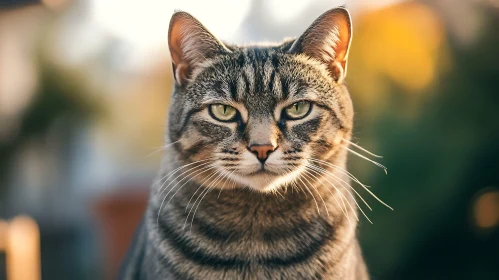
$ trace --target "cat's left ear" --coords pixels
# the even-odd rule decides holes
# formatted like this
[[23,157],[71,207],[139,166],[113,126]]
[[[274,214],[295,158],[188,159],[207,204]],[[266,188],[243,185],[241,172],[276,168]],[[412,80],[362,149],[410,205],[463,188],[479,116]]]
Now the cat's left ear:
[[335,8],[326,12],[316,19],[308,29],[293,43],[288,52],[293,53],[303,53],[326,64],[330,72],[333,79],[338,82],[342,82],[347,73],[347,63],[348,53],[352,35],[352,30],[350,14],[345,8]]
[[212,34],[196,19],[188,13],[180,11],[173,14],[170,24],[168,38],[169,47],[172,59],[174,75],[175,79],[179,85],[185,85],[191,76],[194,70],[208,60],[213,58],[218,55],[225,53],[230,52],[225,45]]

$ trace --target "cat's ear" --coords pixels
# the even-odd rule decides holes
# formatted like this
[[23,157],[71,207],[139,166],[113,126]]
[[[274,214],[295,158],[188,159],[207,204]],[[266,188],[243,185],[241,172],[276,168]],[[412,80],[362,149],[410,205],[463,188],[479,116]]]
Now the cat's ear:
[[205,28],[199,21],[189,14],[181,11],[182,12],[175,12],[172,17],[170,22],[168,38],[169,48],[171,55],[174,75],[175,79],[179,85],[184,85],[190,77],[195,68],[207,60],[223,53],[230,52],[221,41],[220,41]]
[[308,29],[293,43],[288,52],[293,53],[303,53],[326,64],[330,72],[333,79],[340,83],[346,75],[348,53],[351,40],[352,32],[351,20],[349,12],[343,8],[335,8],[326,12],[316,19]]

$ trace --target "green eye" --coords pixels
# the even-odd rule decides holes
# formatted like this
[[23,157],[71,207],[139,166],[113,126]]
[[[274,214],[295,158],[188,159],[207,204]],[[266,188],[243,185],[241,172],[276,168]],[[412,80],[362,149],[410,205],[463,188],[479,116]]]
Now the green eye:
[[299,101],[285,108],[284,110],[286,117],[290,119],[295,120],[303,118],[308,115],[312,106],[310,102],[306,101]]
[[210,105],[209,109],[210,113],[214,119],[224,122],[227,122],[232,121],[236,118],[237,114],[237,110],[235,108],[228,105],[218,104],[213,104],[215,105]]

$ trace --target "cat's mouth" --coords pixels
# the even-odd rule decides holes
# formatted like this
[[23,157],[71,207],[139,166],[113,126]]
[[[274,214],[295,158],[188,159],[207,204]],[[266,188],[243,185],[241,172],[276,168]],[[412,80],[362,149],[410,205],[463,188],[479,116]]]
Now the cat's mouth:
[[263,166],[262,168],[256,171],[252,172],[246,175],[249,176],[266,175],[280,176],[278,175],[281,175],[277,173],[264,168]]
[[281,176],[287,173],[283,171],[279,166],[267,164],[262,164],[259,166],[254,168],[254,169],[250,168],[246,169],[247,171],[242,174],[242,175],[250,177],[257,176],[265,175],[266,176]]

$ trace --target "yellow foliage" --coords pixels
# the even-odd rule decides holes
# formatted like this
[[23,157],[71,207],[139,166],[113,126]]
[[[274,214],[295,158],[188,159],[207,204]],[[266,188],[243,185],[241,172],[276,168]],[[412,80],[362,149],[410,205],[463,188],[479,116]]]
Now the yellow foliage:
[[439,56],[445,33],[442,23],[432,10],[422,4],[414,2],[406,2],[361,15],[355,21],[349,69],[349,85],[353,91],[359,93],[362,101],[374,101],[379,100],[389,82],[393,82],[406,92],[414,93],[427,87],[435,80],[439,61]]

